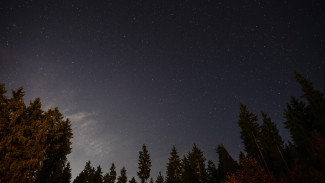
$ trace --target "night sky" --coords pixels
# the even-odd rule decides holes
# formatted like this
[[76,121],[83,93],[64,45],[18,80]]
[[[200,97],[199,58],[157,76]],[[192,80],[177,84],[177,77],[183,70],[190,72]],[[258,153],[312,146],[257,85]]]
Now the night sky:
[[152,175],[155,179],[160,169],[164,175],[171,147],[175,145],[181,156],[189,152],[195,142],[204,153],[204,157],[217,163],[218,157],[215,151],[216,146],[222,143],[235,159],[243,148],[241,143],[238,124],[239,106],[241,101],[254,113],[267,112],[280,129],[281,134],[287,141],[290,135],[283,127],[283,111],[291,96],[301,96],[300,88],[294,78],[295,70],[312,81],[317,89],[325,91],[325,8],[323,0],[296,0],[288,1],[254,0],[214,0],[182,1],[102,0],[87,1],[83,0],[6,0],[0,2],[0,82],[5,83],[8,90],[16,89],[21,86],[25,87],[27,103],[37,97],[41,98],[44,110],[58,106],[63,115],[71,119],[74,136],[71,154],[67,157],[71,163],[73,178],[83,169],[86,161],[91,160],[93,166],[101,165],[103,172],[107,172],[114,161],[117,166],[118,176],[123,165],[127,168],[127,177],[136,176],[138,164],[138,154],[143,144],[147,145],[152,161]]

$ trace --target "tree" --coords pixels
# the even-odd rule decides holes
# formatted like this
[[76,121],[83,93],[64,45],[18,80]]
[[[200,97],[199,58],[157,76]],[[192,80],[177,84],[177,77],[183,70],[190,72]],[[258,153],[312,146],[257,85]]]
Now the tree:
[[218,182],[218,174],[215,164],[211,161],[209,159],[208,163],[207,172],[207,183],[214,183]]
[[[56,107],[56,117],[59,113],[62,118],[58,118],[57,120],[51,120],[51,110],[44,112],[41,108],[41,103],[39,98],[37,98],[31,102],[29,106],[26,106],[23,99],[24,93],[22,86],[16,91],[12,91],[12,98],[5,97],[6,90],[4,84],[0,84],[0,169],[0,182],[39,182],[39,180],[42,176],[46,181],[57,181],[61,174],[66,163],[66,155],[71,152],[70,141],[72,137],[71,125],[69,119],[63,120],[63,116]],[[50,158],[55,157],[50,153],[54,147],[58,147],[58,150],[55,155],[57,162],[52,168],[50,172],[48,168],[48,162]]]
[[152,176],[150,179],[150,183],[154,183]]
[[240,104],[240,111],[238,124],[241,129],[240,134],[241,134],[240,138],[241,138],[244,145],[244,148],[248,155],[254,157],[258,157],[259,155],[259,151],[257,145],[256,137],[259,132],[259,126],[257,122],[258,120],[257,115],[254,114],[248,111],[246,106],[242,104]]
[[260,133],[258,137],[260,142],[261,148],[265,159],[269,169],[279,178],[281,176],[279,175],[284,176],[286,172],[287,163],[286,162],[283,155],[284,149],[284,143],[280,135],[275,123],[268,117],[266,113],[262,112],[263,123],[260,128]]
[[177,179],[181,172],[181,161],[177,151],[176,150],[175,146],[173,146],[173,147],[170,154],[169,162],[167,164],[166,182],[169,183],[176,183],[177,181]]
[[106,174],[105,175],[103,179],[103,182],[106,183],[114,183],[116,179],[117,174],[116,173],[115,168],[116,168],[114,163],[112,163],[110,170],[110,172]]
[[67,156],[71,151],[71,143],[70,139],[72,138],[72,134],[71,123],[69,119],[64,119],[63,115],[59,112],[58,108],[53,109],[55,110],[49,109],[44,115],[45,119],[48,123],[48,126],[50,130],[46,142],[49,146],[45,152],[45,158],[43,162],[43,169],[39,172],[38,177],[36,182],[55,182],[59,177],[59,176],[62,171],[67,160]]
[[59,180],[61,180],[58,182],[63,183],[70,183],[71,181],[71,171],[70,164],[68,161],[67,163],[63,170],[62,175],[61,175]]
[[145,179],[146,181],[150,176],[151,167],[151,163],[150,156],[145,145],[146,144],[143,144],[142,149],[143,150],[139,152],[139,168],[138,166],[139,171],[137,173],[138,177],[141,179],[141,183],[145,183]]
[[307,112],[309,113],[312,118],[309,120],[311,120],[309,126],[323,137],[325,137],[325,101],[324,94],[314,88],[312,83],[301,75],[299,73],[295,72],[295,77],[297,81],[301,86],[301,90],[303,91],[303,95],[302,97],[306,99],[308,102]]
[[131,183],[137,183],[134,177],[132,177],[132,179],[128,182]]
[[[325,159],[323,155],[325,154],[325,99],[323,93],[314,89],[312,83],[298,73],[295,73],[296,79],[301,86],[303,92],[302,99],[292,97],[285,110],[284,115],[286,120],[284,123],[286,128],[289,129],[293,144],[287,148],[288,152],[290,153],[292,165],[291,166],[295,175],[290,177],[300,177],[299,180],[315,180],[316,176],[318,180],[325,180],[320,176],[325,170]],[[301,174],[298,172],[303,172],[307,168],[311,171],[304,173],[304,178],[297,174]]]
[[100,166],[98,166],[94,174],[93,182],[96,183],[102,183],[103,181],[102,171]]
[[192,182],[196,183],[200,180],[197,180],[196,175],[196,171],[195,173],[196,167],[194,170],[192,167],[188,159],[188,157],[184,156],[183,155],[182,164],[182,169],[181,178],[181,182],[188,183],[192,183]]
[[234,172],[237,166],[237,164],[236,162],[230,155],[223,145],[218,145],[217,149],[216,150],[219,156],[218,169],[218,175],[219,181],[224,180],[226,176]]
[[73,182],[74,183],[94,183],[95,174],[96,172],[95,167],[94,169],[91,165],[91,162],[89,161],[87,161],[83,171],[81,172],[80,173]]
[[243,183],[247,182],[252,183],[265,183],[270,182],[270,180],[263,168],[258,162],[256,159],[250,157],[248,158],[244,157],[244,158],[240,160],[240,168],[236,170],[236,173],[227,175],[227,180],[224,182],[229,183],[237,183],[241,182]]
[[206,182],[207,178],[205,163],[206,159],[203,157],[203,153],[194,143],[194,145],[191,152],[189,153],[187,157],[188,165],[186,165],[190,167],[185,168],[190,172],[187,172],[187,174],[191,174],[193,175],[189,175],[191,182]]
[[121,174],[118,178],[117,183],[127,183],[127,181],[126,170],[124,166],[121,170]]
[[157,177],[156,182],[157,183],[164,183],[164,178],[161,173],[161,171],[160,171]]

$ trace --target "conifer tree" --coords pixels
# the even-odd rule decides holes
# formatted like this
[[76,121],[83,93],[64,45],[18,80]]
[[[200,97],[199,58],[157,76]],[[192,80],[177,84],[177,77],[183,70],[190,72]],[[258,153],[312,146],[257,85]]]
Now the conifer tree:
[[236,183],[243,182],[256,183],[270,183],[271,181],[269,177],[267,175],[263,168],[258,162],[256,159],[249,157],[250,158],[242,157],[244,158],[240,160],[240,168],[236,170],[236,173],[231,174],[227,175],[227,181],[226,179],[225,183]]
[[207,180],[207,176],[205,164],[206,159],[203,157],[203,153],[194,143],[194,145],[191,152],[188,155],[188,160],[192,170],[194,170],[194,176],[195,178],[191,181],[202,182],[206,182]]
[[181,161],[177,151],[176,150],[175,146],[173,146],[173,147],[170,154],[169,162],[167,164],[166,182],[169,183],[176,183],[177,181],[176,179],[178,178],[181,172]]
[[72,134],[71,123],[69,119],[64,119],[63,115],[59,112],[58,108],[53,109],[55,110],[49,109],[44,115],[45,119],[49,125],[48,126],[50,130],[46,143],[50,145],[45,152],[45,158],[43,162],[43,169],[39,172],[38,177],[36,182],[55,182],[59,177],[60,173],[62,171],[67,160],[67,156],[71,151],[71,143],[70,139],[72,138]]
[[[301,86],[303,93],[302,97],[307,103],[294,97],[291,97],[291,100],[284,112],[284,115],[286,119],[284,123],[286,128],[289,129],[291,137],[293,141],[293,145],[289,147],[294,164],[296,172],[299,172],[300,167],[309,167],[310,170],[315,169],[315,172],[325,172],[325,159],[323,155],[325,154],[325,99],[322,93],[314,89],[312,83],[310,82],[299,74],[295,72],[296,79]],[[318,173],[311,173],[310,173],[310,175],[314,175]],[[305,179],[310,179],[313,177],[307,177]]]
[[94,177],[93,182],[96,183],[102,183],[103,181],[102,171],[100,166],[98,166],[94,174]]
[[89,161],[87,161],[83,171],[81,172],[80,173],[73,182],[74,183],[94,183],[95,178],[95,174],[96,170],[91,166],[91,162]]
[[154,183],[152,176],[150,179],[150,183]]
[[126,170],[124,166],[121,170],[121,175],[118,177],[117,182],[118,183],[127,183],[127,181]]
[[61,175],[59,180],[61,180],[58,182],[63,183],[70,183],[71,181],[71,171],[70,164],[68,161],[67,163],[63,170],[62,175]]
[[192,183],[198,183],[199,181],[198,179],[197,181],[196,173],[195,169],[197,168],[193,169],[187,157],[185,155],[182,160],[182,167],[181,182]]
[[207,183],[216,183],[218,180],[218,174],[215,164],[211,161],[209,159],[207,169]]
[[287,164],[283,156],[284,148],[283,141],[280,135],[275,123],[268,117],[266,113],[262,112],[261,114],[262,114],[263,123],[260,128],[260,133],[258,137],[260,142],[261,148],[265,159],[269,169],[278,177],[279,177],[281,173],[282,177],[285,173]]
[[115,183],[116,177],[117,175],[115,169],[116,168],[114,163],[112,163],[110,170],[110,172],[106,174],[105,175],[103,179],[104,183]]
[[[51,148],[59,145],[59,141],[49,141],[52,135],[57,137],[61,135],[51,124],[47,117],[48,112],[44,113],[41,109],[41,103],[39,98],[37,98],[26,107],[23,99],[24,93],[22,88],[12,92],[12,98],[7,98],[5,95],[6,92],[4,84],[0,84],[0,165],[0,182],[38,182],[40,172],[46,172],[46,167],[45,162],[50,157],[48,153]],[[62,174],[66,161],[66,156],[71,151],[67,151],[60,159],[65,159],[64,161],[59,161],[61,167],[55,172],[57,179]],[[61,126],[62,131],[68,131],[69,135],[65,136],[68,142],[72,136],[70,125],[70,121],[67,120],[65,126]],[[71,143],[66,143],[66,148],[70,149],[70,144]]]
[[131,183],[137,183],[134,177],[132,177],[132,179],[128,182]]
[[160,171],[157,177],[156,182],[157,183],[164,183],[164,178],[161,173],[161,171]]
[[150,176],[151,167],[151,163],[150,156],[146,147],[145,144],[143,144],[142,149],[143,150],[139,152],[139,168],[138,166],[139,171],[137,173],[138,177],[141,179],[141,183],[145,183],[145,182]]
[[259,157],[259,152],[256,142],[257,144],[257,140],[256,138],[259,132],[259,126],[257,122],[258,120],[257,115],[254,114],[248,111],[246,106],[242,104],[240,104],[240,111],[238,124],[241,129],[240,135],[241,134],[240,138],[242,139],[244,146],[244,148],[248,155],[254,157]]
[[295,77],[297,81],[301,86],[301,90],[303,91],[303,95],[302,97],[306,99],[308,102],[308,109],[307,107],[308,112],[312,118],[310,120],[310,127],[322,136],[325,137],[325,101],[324,94],[319,91],[315,89],[314,90],[313,84],[301,75],[299,73],[295,72]]
[[219,181],[220,181],[224,180],[226,176],[234,172],[236,168],[237,164],[233,158],[230,155],[223,145],[218,145],[217,150],[216,150],[219,156],[218,169],[218,175]]

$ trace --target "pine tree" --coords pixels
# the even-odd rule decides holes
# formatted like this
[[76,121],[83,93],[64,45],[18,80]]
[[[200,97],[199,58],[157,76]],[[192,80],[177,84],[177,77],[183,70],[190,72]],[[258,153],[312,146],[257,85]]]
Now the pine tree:
[[181,172],[181,161],[179,157],[178,152],[177,153],[176,149],[174,145],[171,151],[169,161],[167,165],[166,182],[169,183],[176,183],[177,181],[176,179],[178,178]]
[[[294,160],[294,168],[295,172],[299,172],[300,167],[309,167],[310,170],[315,169],[313,172],[325,172],[325,159],[323,155],[325,152],[325,99],[322,93],[314,89],[312,83],[310,82],[299,74],[295,73],[296,80],[298,81],[301,86],[302,92],[303,90],[302,100],[292,97],[284,112],[286,120],[284,123],[286,128],[289,129],[291,137],[293,141],[293,145],[288,148],[291,153],[292,160]],[[306,173],[305,181],[314,177],[308,177]],[[318,173],[310,173],[309,175],[311,176]],[[322,181],[322,178],[318,179]]]
[[132,177],[132,179],[128,182],[131,183],[137,183],[134,177]]
[[207,183],[216,183],[218,180],[218,174],[215,164],[211,161],[209,159],[208,163],[207,172]]
[[269,169],[279,178],[279,175],[284,176],[286,170],[287,164],[283,156],[284,148],[284,143],[280,135],[275,123],[268,117],[266,113],[262,112],[261,114],[262,114],[263,123],[260,128],[260,133],[258,137],[260,142],[261,148],[265,159]]
[[124,166],[121,170],[121,174],[118,178],[117,183],[127,183],[127,181],[126,170]]
[[95,168],[91,166],[91,162],[89,161],[87,161],[83,171],[79,174],[73,182],[74,183],[94,183],[95,174],[96,172]]
[[307,107],[308,112],[312,118],[311,119],[311,123],[309,124],[312,128],[314,130],[318,133],[323,137],[325,137],[325,101],[324,94],[319,91],[314,89],[313,84],[301,75],[295,71],[295,75],[296,79],[299,83],[303,92],[303,96],[302,97],[306,99],[308,102],[308,109]]
[[244,182],[255,183],[264,183],[271,182],[271,181],[265,172],[263,168],[258,162],[256,159],[252,158],[248,158],[244,157],[244,158],[240,160],[240,168],[236,170],[236,173],[227,175],[227,181],[226,179],[225,183],[237,183],[241,182],[246,183]]
[[206,159],[203,157],[203,153],[194,143],[194,145],[191,152],[188,155],[188,160],[192,170],[194,170],[194,176],[195,178],[191,181],[198,182],[206,182],[207,180],[207,176],[205,164]]
[[154,183],[153,178],[151,176],[150,181],[149,183]]
[[72,134],[71,123],[69,119],[64,119],[63,115],[59,112],[58,108],[53,109],[55,110],[49,109],[44,115],[45,119],[49,124],[48,126],[50,130],[46,142],[49,146],[45,152],[45,159],[43,162],[43,169],[39,172],[38,177],[36,182],[55,182],[59,177],[60,173],[62,171],[67,160],[67,156],[71,151],[71,143],[70,139],[72,138]]
[[141,179],[141,183],[145,183],[146,180],[150,177],[151,165],[150,155],[149,155],[146,147],[143,143],[142,149],[143,150],[139,152],[139,170],[137,173],[138,177]]
[[63,183],[70,183],[71,181],[71,171],[70,164],[68,161],[65,167],[64,167],[62,175],[61,175],[59,180],[61,180],[58,182]]
[[93,182],[96,183],[102,183],[103,181],[102,171],[100,166],[98,166],[94,174]]
[[223,145],[218,145],[217,150],[216,150],[219,156],[218,169],[218,175],[219,181],[224,180],[226,176],[234,172],[237,166],[237,164],[233,158],[230,155]]
[[164,178],[161,173],[161,172],[160,170],[158,177],[157,175],[156,183],[164,183]]
[[182,160],[182,170],[181,179],[180,177],[181,181],[181,182],[188,183],[198,183],[199,181],[196,176],[196,169],[197,168],[193,169],[187,157],[185,155]]
[[[49,157],[48,153],[51,147],[58,146],[58,141],[49,141],[52,135],[57,137],[62,134],[53,127],[47,117],[48,112],[44,113],[41,109],[41,103],[39,98],[36,98],[27,108],[22,97],[24,96],[23,88],[20,88],[16,91],[12,91],[12,98],[8,98],[4,95],[6,92],[4,84],[0,84],[0,135],[0,182],[37,182],[41,171],[45,173],[46,167],[45,163]],[[65,160],[59,162],[61,167],[55,171],[57,178],[61,175],[66,162],[66,156],[71,151],[68,151],[60,157]],[[72,136],[72,134],[69,121],[66,121],[66,125],[57,127],[56,128],[62,127],[60,131],[68,131],[69,135],[65,136],[68,142]],[[67,142],[66,148],[70,149],[70,143]]]
[[240,138],[242,139],[244,146],[244,148],[248,155],[254,157],[259,157],[259,152],[256,142],[257,144],[256,138],[259,132],[259,126],[257,122],[258,120],[257,115],[254,114],[248,111],[246,106],[242,104],[240,104],[240,111],[238,124],[241,129],[240,135],[241,134]]
[[115,183],[116,178],[117,174],[115,170],[115,168],[116,168],[114,163],[112,163],[110,170],[110,172],[106,174],[105,175],[103,179],[103,182],[106,183]]

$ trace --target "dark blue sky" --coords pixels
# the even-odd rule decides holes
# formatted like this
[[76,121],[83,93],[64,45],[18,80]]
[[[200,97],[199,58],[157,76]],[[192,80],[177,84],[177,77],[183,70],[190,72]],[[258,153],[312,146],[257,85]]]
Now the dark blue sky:
[[294,71],[297,71],[312,81],[317,89],[325,92],[325,5],[321,0],[291,1],[243,0],[233,1],[220,0],[212,1],[117,1],[101,0],[93,1],[77,0],[65,1],[7,0],[0,3],[1,20],[0,25],[0,82],[4,82],[8,90],[17,89],[20,85],[26,89],[26,102],[40,96],[44,110],[58,106],[61,112],[71,119],[74,134],[72,152],[69,156],[74,177],[82,170],[86,161],[91,160],[94,166],[100,165],[106,173],[113,161],[117,166],[118,174],[123,165],[127,168],[127,177],[136,176],[138,157],[138,152],[143,144],[147,145],[152,161],[152,174],[155,179],[160,170],[164,173],[172,145],[175,145],[181,156],[190,151],[195,142],[203,152],[206,158],[217,163],[216,146],[222,143],[236,160],[242,146],[237,125],[240,102],[246,104],[251,112],[260,113],[263,109],[277,124],[283,137],[287,140],[289,136],[287,131],[283,128],[283,111],[291,96],[301,96],[300,89],[294,78]]

